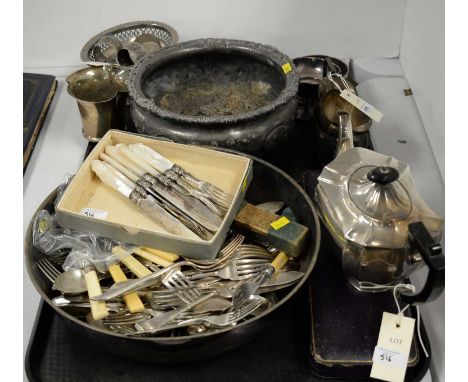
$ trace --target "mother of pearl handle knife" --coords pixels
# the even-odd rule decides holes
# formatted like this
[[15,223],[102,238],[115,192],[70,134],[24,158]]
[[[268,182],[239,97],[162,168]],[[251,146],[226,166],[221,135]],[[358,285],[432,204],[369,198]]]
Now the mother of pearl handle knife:
[[194,239],[198,239],[198,236],[185,226],[181,222],[171,215],[160,206],[155,199],[145,193],[142,193],[139,187],[132,188],[132,182],[122,174],[118,175],[118,171],[107,164],[99,160],[94,160],[91,164],[91,168],[104,183],[120,193],[124,196],[129,199],[155,220],[163,229],[172,234],[186,238]]

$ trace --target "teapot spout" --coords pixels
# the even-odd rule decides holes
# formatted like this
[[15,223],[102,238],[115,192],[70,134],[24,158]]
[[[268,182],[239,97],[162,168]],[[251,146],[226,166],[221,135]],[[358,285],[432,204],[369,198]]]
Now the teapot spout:
[[335,158],[345,151],[354,147],[353,138],[353,134],[351,120],[349,114],[345,112],[338,112],[339,125],[338,140],[337,146],[335,150]]

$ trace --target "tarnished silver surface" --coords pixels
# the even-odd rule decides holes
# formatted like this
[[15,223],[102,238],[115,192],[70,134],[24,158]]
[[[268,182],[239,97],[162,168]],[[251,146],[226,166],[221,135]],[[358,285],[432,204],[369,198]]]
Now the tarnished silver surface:
[[[443,230],[443,219],[436,215],[423,200],[414,185],[408,165],[394,158],[366,149],[352,147],[352,131],[347,117],[341,116],[339,149],[337,158],[325,167],[319,177],[315,195],[315,201],[318,207],[319,215],[335,240],[343,250],[342,261],[344,272],[349,276],[358,280],[384,284],[396,282],[407,276],[416,268],[412,256],[412,249],[408,248],[408,224],[422,221],[434,239],[439,240]],[[392,169],[398,175],[384,182],[372,180],[370,173],[376,169]],[[342,143],[346,138],[347,144]]]
[[[279,142],[285,142],[289,137],[294,124],[294,117],[297,106],[296,94],[299,86],[299,75],[291,59],[273,47],[248,41],[221,39],[202,39],[185,42],[166,48],[154,54],[149,54],[132,67],[128,82],[131,102],[131,116],[138,132],[182,143],[227,147],[256,154],[273,150]],[[269,71],[269,76],[260,70],[269,84],[278,88],[278,95],[260,107],[247,111],[237,111],[221,115],[207,113],[203,115],[188,115],[164,108],[145,91],[147,77],[164,67],[169,68],[171,64],[179,65],[189,58],[208,57],[213,53],[223,58],[232,57],[240,57],[247,62],[259,64]],[[230,78],[223,84],[237,84],[235,69],[227,71],[223,79]],[[190,73],[183,72],[176,78],[190,78]],[[243,65],[238,67],[241,72],[244,67],[244,77],[250,73]],[[290,65],[291,69],[284,70],[282,65]],[[219,102],[219,97],[213,97],[213,102]],[[238,97],[236,102],[242,102],[244,98]],[[202,108],[211,106],[204,104]]]
[[[156,54],[148,54],[133,67],[129,76],[129,92],[132,99],[142,108],[163,118],[184,123],[203,123],[207,124],[228,123],[250,120],[265,114],[290,101],[296,95],[299,81],[299,76],[291,59],[272,46],[241,40],[217,39],[211,38],[207,39],[201,39],[184,42],[167,48]],[[147,74],[162,65],[192,55],[216,51],[220,52],[224,51],[228,54],[236,53],[266,62],[277,67],[278,72],[283,72],[282,65],[289,63],[292,70],[283,74],[285,84],[279,96],[271,103],[261,108],[247,113],[223,116],[190,116],[177,114],[163,108],[147,97],[142,90],[142,82]]]
[[340,74],[344,77],[347,77],[348,71],[347,65],[342,61],[336,58],[322,55],[310,55],[308,56],[298,57],[293,60],[294,64],[295,64],[300,75],[300,83],[303,83],[311,85],[319,85],[326,76],[329,71]]
[[87,291],[85,280],[85,275],[83,270],[77,269],[71,269],[58,275],[54,282],[53,289],[59,290],[61,292],[67,294],[78,294]]

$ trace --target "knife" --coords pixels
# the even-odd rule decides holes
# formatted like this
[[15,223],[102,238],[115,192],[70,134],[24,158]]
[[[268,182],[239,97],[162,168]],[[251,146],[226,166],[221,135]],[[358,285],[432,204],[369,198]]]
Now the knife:
[[171,172],[175,174],[191,187],[198,190],[203,193],[209,195],[211,199],[225,209],[229,209],[230,205],[232,202],[232,197],[222,190],[210,183],[199,179],[187,172],[182,168],[149,147],[141,143],[129,145],[129,150],[139,154],[142,157],[152,166],[161,173]]
[[209,223],[203,220],[209,228],[207,228],[202,225],[195,219],[185,212],[175,204],[181,205],[181,202],[173,199],[172,197],[172,202],[165,199],[152,188],[150,184],[139,178],[135,173],[141,174],[144,170],[140,170],[135,163],[130,161],[122,156],[115,147],[109,147],[105,150],[112,156],[110,157],[103,153],[99,155],[110,167],[113,171],[117,170],[117,176],[123,176],[124,180],[131,181],[130,187],[135,187],[135,182],[137,186],[139,186],[146,192],[153,196],[160,205],[164,209],[203,239],[210,240],[219,227],[216,227]]
[[[117,147],[109,146],[105,150],[111,155],[102,154],[102,159],[108,162],[115,167],[119,166],[125,168],[124,174],[137,184],[150,189],[149,192],[153,193],[155,192],[167,202],[180,210],[208,230],[214,233],[218,230],[222,223],[222,219],[204,204],[196,198],[187,194],[174,183],[160,174],[136,154],[123,145],[118,145]],[[146,181],[151,184],[142,183]]]
[[212,238],[213,234],[207,230],[196,221],[185,214],[162,198],[151,189],[150,185],[146,182],[139,180],[135,184],[116,169],[110,165],[109,168],[117,176],[127,183],[129,187],[133,189],[142,196],[147,195],[153,198],[159,206],[175,218],[186,227],[196,234],[201,238],[205,240],[209,240]]
[[[204,224],[206,224],[214,228],[214,232],[218,229],[222,222],[222,220],[219,216],[215,214],[205,205],[200,201],[194,197],[186,194],[182,188],[178,184],[174,184],[171,180],[160,174],[154,169],[137,153],[133,152],[125,145],[119,144],[117,146],[118,152],[122,154],[125,158],[133,162],[133,163],[146,171],[142,178],[150,183],[154,190],[162,195],[169,200],[174,200],[173,203],[179,208],[189,214],[198,221],[200,219],[200,223],[208,229],[213,230]],[[177,196],[180,200],[176,201],[173,199]],[[166,189],[162,187],[166,185]],[[173,189],[171,194],[171,188]]]
[[129,199],[155,220],[165,230],[169,233],[191,239],[198,239],[198,236],[173,216],[168,213],[152,196],[147,194],[140,186],[133,187],[133,182],[117,170],[105,163],[99,160],[94,160],[91,164],[91,168],[104,183],[120,193],[124,196]]

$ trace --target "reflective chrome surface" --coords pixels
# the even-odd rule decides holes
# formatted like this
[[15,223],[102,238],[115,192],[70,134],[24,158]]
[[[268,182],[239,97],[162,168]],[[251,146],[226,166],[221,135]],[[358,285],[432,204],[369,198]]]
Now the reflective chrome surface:
[[293,60],[299,73],[301,83],[304,83],[314,85],[319,85],[324,77],[326,63],[324,59],[316,59],[312,57],[300,57]]
[[[336,159],[326,166],[319,177],[314,200],[318,206],[319,215],[335,240],[342,249],[342,265],[346,275],[359,281],[387,284],[396,282],[407,276],[415,269],[417,262],[413,261],[413,250],[407,247],[408,235],[408,224],[422,221],[435,240],[440,240],[443,226],[443,219],[436,215],[423,200],[414,185],[408,165],[392,157],[377,153],[368,149],[352,147],[352,126],[346,114],[339,114],[340,128]],[[379,177],[374,179],[376,169]]]
[[335,58],[321,55],[311,55],[295,58],[293,61],[300,75],[300,82],[312,85],[319,85],[326,76],[327,72],[331,69],[334,73],[338,73],[346,77],[348,72],[348,69],[345,63]]

